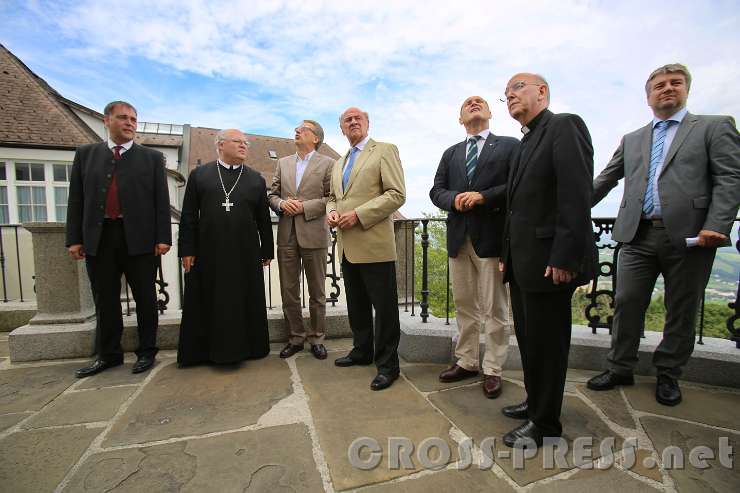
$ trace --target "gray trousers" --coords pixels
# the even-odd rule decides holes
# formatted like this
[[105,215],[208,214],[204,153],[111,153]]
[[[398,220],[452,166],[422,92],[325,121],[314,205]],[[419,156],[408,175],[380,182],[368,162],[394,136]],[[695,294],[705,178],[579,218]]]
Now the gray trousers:
[[717,248],[695,247],[679,250],[671,244],[664,228],[655,227],[648,223],[641,223],[633,241],[623,245],[619,253],[617,272],[617,283],[611,345],[608,357],[610,371],[622,375],[631,375],[637,365],[640,336],[645,324],[645,316],[658,275],[662,274],[664,279],[666,316],[662,339],[653,356],[653,362],[658,374],[666,374],[676,378],[680,377],[682,368],[691,356],[694,347],[696,320],[703,293],[708,281]]

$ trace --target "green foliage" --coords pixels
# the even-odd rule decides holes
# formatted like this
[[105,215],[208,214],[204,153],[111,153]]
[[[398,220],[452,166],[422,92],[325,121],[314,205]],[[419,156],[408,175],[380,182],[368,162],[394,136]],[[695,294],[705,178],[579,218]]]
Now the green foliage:
[[[455,318],[455,306],[451,288],[451,281],[447,282],[448,262],[446,243],[446,225],[444,221],[428,221],[429,245],[428,254],[429,312],[439,318],[446,318],[447,291],[449,287],[449,318]],[[732,313],[726,302],[706,301],[704,313],[704,335],[708,337],[729,338],[729,334],[726,328],[726,321]],[[665,309],[663,295],[653,298],[647,310],[645,330],[662,332],[665,318]],[[415,295],[417,303],[421,300],[422,280],[422,249],[421,244],[422,224],[418,223],[415,233],[414,245],[415,249]],[[587,296],[587,289],[580,289],[575,292],[572,303],[573,324],[588,325],[584,310],[590,302]],[[612,314],[612,310],[608,305],[609,297],[603,296],[597,299],[598,304],[595,311],[604,322]],[[443,219],[447,216],[442,210],[433,215],[425,214],[424,218],[435,219]],[[697,319],[697,335],[699,325]]]

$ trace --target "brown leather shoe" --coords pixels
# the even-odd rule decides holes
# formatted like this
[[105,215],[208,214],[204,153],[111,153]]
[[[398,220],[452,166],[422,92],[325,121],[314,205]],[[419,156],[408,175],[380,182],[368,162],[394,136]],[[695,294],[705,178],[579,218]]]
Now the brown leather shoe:
[[279,355],[281,359],[282,358],[288,358],[299,352],[303,350],[303,345],[295,345],[288,343],[281,351]]
[[465,379],[470,378],[477,376],[479,372],[477,370],[473,371],[467,370],[455,364],[453,366],[447,369],[440,373],[439,377],[439,381],[446,383],[457,382]]
[[502,390],[502,384],[501,377],[497,376],[489,375],[485,375],[484,378],[482,387],[484,393],[487,398],[492,399],[497,397],[501,394]]

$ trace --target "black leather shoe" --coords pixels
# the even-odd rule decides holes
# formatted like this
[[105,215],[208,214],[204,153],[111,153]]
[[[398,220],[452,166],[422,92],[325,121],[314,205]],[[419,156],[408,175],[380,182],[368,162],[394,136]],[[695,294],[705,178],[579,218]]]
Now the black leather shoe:
[[524,402],[517,404],[503,407],[500,411],[506,416],[513,419],[528,419],[528,402],[524,400]]
[[608,370],[600,374],[589,379],[587,383],[587,387],[592,390],[598,391],[609,390],[618,385],[634,385],[634,377],[631,375],[619,375],[609,370]]
[[316,345],[311,345],[311,352],[314,356],[315,357],[320,360],[323,360],[327,358],[327,351],[324,345],[322,344],[314,344]]
[[155,360],[155,356],[140,356],[135,363],[132,368],[132,372],[134,374],[143,372],[151,368],[154,364]]
[[528,422],[505,434],[503,438],[504,444],[509,447],[524,448],[535,448],[541,446],[543,442],[543,436],[532,421],[528,421]]
[[657,402],[669,406],[674,406],[680,403],[682,399],[681,392],[677,380],[667,375],[658,375],[656,389],[656,394],[655,394]]
[[89,365],[80,369],[76,370],[75,375],[78,378],[83,378],[91,376],[101,372],[106,369],[121,365],[123,362],[123,360],[109,361],[98,359]]
[[357,361],[352,358],[349,355],[339,358],[334,361],[335,366],[342,367],[346,367],[358,365],[368,365],[372,363],[372,361],[367,362],[361,361]]
[[288,358],[292,356],[298,352],[302,351],[304,347],[303,345],[295,345],[288,343],[281,351],[279,354],[280,358]]
[[391,386],[394,381],[398,378],[398,375],[388,375],[379,373],[373,380],[371,383],[371,390],[376,391],[382,390]]

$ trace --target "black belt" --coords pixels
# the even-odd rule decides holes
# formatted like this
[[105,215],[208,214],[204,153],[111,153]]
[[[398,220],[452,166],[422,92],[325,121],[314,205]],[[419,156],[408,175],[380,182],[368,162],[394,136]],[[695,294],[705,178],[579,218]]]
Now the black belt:
[[650,219],[646,219],[644,218],[640,220],[640,224],[646,225],[658,229],[664,229],[665,227],[662,219],[660,218]]

